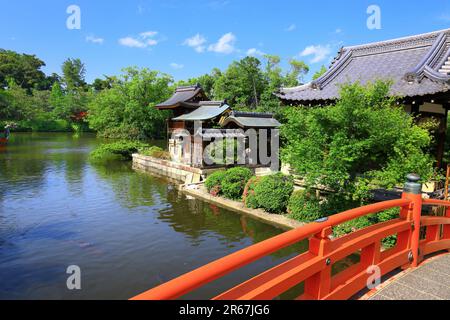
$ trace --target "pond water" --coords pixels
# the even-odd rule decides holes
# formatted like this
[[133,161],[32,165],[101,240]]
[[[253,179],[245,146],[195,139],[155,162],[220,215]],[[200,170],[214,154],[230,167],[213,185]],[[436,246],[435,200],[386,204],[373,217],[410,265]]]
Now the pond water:
[[[135,171],[128,162],[113,162],[106,166],[89,164],[88,153],[102,141],[91,135],[75,136],[71,134],[14,133],[8,145],[0,147],[0,299],[126,299],[211,261],[283,232],[272,226],[198,200],[189,199],[177,191],[175,185],[166,179]],[[252,276],[305,250],[308,244],[302,242],[265,258],[214,283],[206,286],[185,297],[196,299],[209,298]],[[71,264],[81,268],[81,290],[68,290],[66,283],[69,276],[66,271]],[[280,298],[292,298],[301,291],[299,287]]]

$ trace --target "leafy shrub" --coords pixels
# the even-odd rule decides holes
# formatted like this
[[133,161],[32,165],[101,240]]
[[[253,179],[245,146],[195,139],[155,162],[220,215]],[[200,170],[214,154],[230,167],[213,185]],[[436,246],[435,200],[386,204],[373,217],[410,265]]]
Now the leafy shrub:
[[271,175],[262,177],[261,180],[254,185],[254,199],[251,200],[251,203],[254,207],[261,208],[270,213],[281,213],[285,212],[294,187],[293,177],[284,175],[281,173]]
[[216,171],[212,173],[212,174],[208,176],[205,182],[205,186],[210,194],[213,190],[215,196],[219,195],[220,193],[222,182],[225,176],[226,172],[227,171],[221,170],[220,171]]
[[[400,208],[391,208],[393,209],[386,210],[381,212],[377,214],[377,223],[382,222],[388,221],[399,217],[400,212]],[[382,239],[382,243],[384,247],[389,248],[393,247],[396,245],[397,241],[397,235],[392,235]]]
[[[379,213],[361,217],[344,223],[333,228],[334,235],[338,237],[375,224],[391,220],[399,217],[399,208],[391,208],[393,209],[386,210]],[[389,248],[395,246],[397,239],[397,235],[392,235],[382,239],[382,243],[384,247]]]
[[97,162],[114,159],[121,159],[130,160],[132,154],[137,152],[140,148],[148,147],[148,145],[137,141],[120,141],[116,142],[103,144],[98,147],[90,153],[89,159],[94,162]]
[[311,188],[320,185],[341,194],[348,194],[354,199],[364,202],[370,198],[370,190],[378,188],[390,188],[403,184],[405,175],[411,172],[416,172],[426,181],[434,176],[433,159],[428,151],[432,142],[432,136],[429,131],[429,126],[421,127],[416,124],[414,116],[405,112],[403,106],[397,106],[394,97],[388,97],[391,83],[378,81],[364,87],[357,83],[343,85],[340,89],[340,96],[335,105],[324,108],[285,108],[285,122],[281,128],[282,137],[284,141],[281,154],[284,162],[289,163],[293,171],[302,178],[307,186]]
[[245,186],[247,182],[253,175],[251,170],[247,168],[241,167],[235,167],[227,170],[225,175],[222,181],[221,187],[221,191],[223,195],[227,198],[235,200],[243,198],[242,197]]
[[296,191],[290,197],[288,205],[288,209],[289,217],[302,222],[309,222],[314,221],[325,216],[323,212],[321,201],[315,194],[307,191]]
[[261,178],[262,177],[253,176],[255,177],[250,178],[246,185],[244,189],[243,196],[243,200],[246,207],[251,208],[257,208],[258,206],[255,195],[255,186],[260,182]]
[[333,228],[333,232],[334,236],[339,237],[340,237],[355,231],[369,226],[373,224],[375,219],[374,220],[374,215],[371,215],[367,216],[363,216],[343,223]]
[[143,148],[139,150],[139,153],[146,156],[149,156],[157,158],[166,160],[170,160],[171,158],[170,153],[166,151],[159,147],[155,146],[151,146],[149,147]]

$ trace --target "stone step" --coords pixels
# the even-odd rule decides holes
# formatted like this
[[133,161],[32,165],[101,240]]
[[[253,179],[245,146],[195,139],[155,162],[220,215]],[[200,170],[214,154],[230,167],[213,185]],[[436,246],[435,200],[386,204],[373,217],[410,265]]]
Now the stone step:
[[450,62],[447,63],[446,61],[446,64],[445,64],[440,68],[445,69],[446,69],[450,70]]
[[445,74],[449,74],[450,72],[450,70],[443,69],[439,69],[439,73]]

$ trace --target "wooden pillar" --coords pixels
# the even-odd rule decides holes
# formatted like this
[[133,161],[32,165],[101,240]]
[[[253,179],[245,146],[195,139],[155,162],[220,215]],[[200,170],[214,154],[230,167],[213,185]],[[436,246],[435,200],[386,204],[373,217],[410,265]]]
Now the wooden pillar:
[[437,167],[440,168],[444,168],[443,158],[444,156],[446,139],[447,129],[447,124],[448,110],[449,106],[448,103],[447,103],[442,106],[445,108],[445,114],[443,118],[441,118],[441,121],[439,126],[439,130],[437,138],[437,152],[436,156],[437,162]]

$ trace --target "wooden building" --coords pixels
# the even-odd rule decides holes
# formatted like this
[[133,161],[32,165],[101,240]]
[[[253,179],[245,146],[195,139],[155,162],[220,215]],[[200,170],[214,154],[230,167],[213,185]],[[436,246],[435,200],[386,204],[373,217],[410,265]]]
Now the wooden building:
[[329,105],[339,98],[339,85],[346,83],[359,82],[363,85],[380,79],[392,81],[391,95],[398,98],[398,102],[404,105],[407,112],[419,115],[419,119],[426,119],[431,117],[439,121],[439,128],[437,129],[435,151],[438,166],[442,167],[446,133],[448,111],[450,104],[450,29],[446,29],[429,33],[379,42],[341,48],[328,71],[319,78],[309,83],[294,88],[283,88],[276,94],[285,105],[322,106]]
[[[221,164],[209,164],[205,162],[204,156],[204,152],[207,147],[217,139],[244,139],[245,145],[245,149],[249,147],[245,131],[249,129],[272,129],[277,128],[281,125],[272,115],[267,113],[245,112],[233,111],[226,101],[210,101],[202,89],[198,84],[193,86],[186,86],[177,88],[174,94],[166,101],[154,106],[160,110],[171,110],[173,113],[173,117],[167,120],[168,148],[173,161],[199,168],[204,168],[210,166],[221,166]],[[191,139],[186,139],[188,135]],[[259,162],[254,165],[258,166]]]

